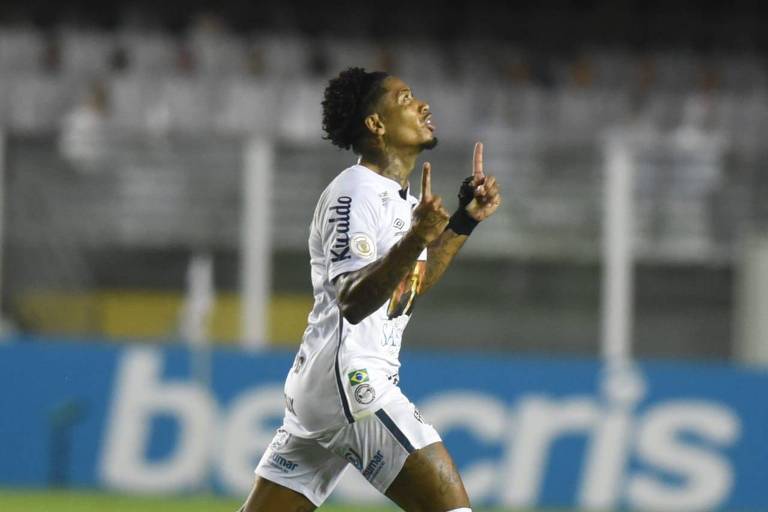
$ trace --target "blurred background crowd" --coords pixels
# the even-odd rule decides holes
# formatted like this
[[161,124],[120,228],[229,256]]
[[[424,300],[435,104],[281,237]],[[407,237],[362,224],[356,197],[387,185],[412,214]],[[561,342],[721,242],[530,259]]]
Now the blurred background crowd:
[[5,8],[0,39],[0,67],[4,80],[0,114],[6,125],[18,131],[42,130],[65,123],[77,128],[101,121],[128,130],[243,133],[265,132],[305,142],[317,140],[318,101],[323,81],[350,64],[389,70],[413,81],[433,102],[446,104],[443,136],[461,139],[490,126],[590,130],[630,120],[664,130],[693,126],[707,130],[742,131],[738,144],[760,145],[755,132],[766,124],[765,36],[751,2],[738,2],[736,8],[684,2],[669,5],[655,2],[533,2],[511,7],[496,2],[462,3],[448,7],[432,1],[395,11],[384,6],[345,2],[323,5],[269,1],[252,3],[232,2],[207,10],[199,3],[169,2],[160,7],[146,1],[102,5],[76,1],[56,8],[34,4]]
[[306,253],[307,225],[317,196],[331,176],[354,161],[321,139],[321,102],[325,82],[350,64],[401,75],[432,107],[441,143],[431,156],[442,194],[452,198],[455,183],[468,172],[472,141],[486,141],[491,172],[499,174],[508,199],[503,213],[480,232],[445,283],[419,307],[407,344],[596,354],[598,342],[604,134],[622,129],[640,141],[635,185],[637,242],[636,339],[641,356],[732,357],[738,314],[738,263],[745,234],[766,229],[764,132],[768,126],[768,42],[758,2],[712,3],[619,1],[613,2],[429,2],[399,6],[366,2],[266,2],[70,2],[53,6],[42,1],[0,6],[0,124],[5,131],[6,217],[3,310],[9,328],[28,332],[174,340],[190,255],[201,252],[213,255],[217,295],[211,327],[214,340],[238,338],[242,141],[257,136],[275,143],[270,340],[296,344],[311,302]]

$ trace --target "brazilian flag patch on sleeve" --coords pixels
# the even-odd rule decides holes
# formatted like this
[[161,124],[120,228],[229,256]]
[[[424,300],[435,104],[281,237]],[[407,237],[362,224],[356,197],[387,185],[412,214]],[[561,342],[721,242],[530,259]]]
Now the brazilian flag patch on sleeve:
[[370,381],[369,380],[367,369],[359,369],[361,370],[356,370],[349,373],[348,372],[348,376],[350,383],[353,387],[359,384]]

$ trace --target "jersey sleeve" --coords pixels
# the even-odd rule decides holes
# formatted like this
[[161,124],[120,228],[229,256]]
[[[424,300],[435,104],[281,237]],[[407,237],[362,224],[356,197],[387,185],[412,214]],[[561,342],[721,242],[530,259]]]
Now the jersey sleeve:
[[327,211],[321,216],[323,224],[320,228],[322,235],[323,250],[326,258],[329,280],[333,281],[340,274],[357,270],[376,260],[378,255],[381,209],[381,200],[373,187],[361,185],[354,186],[336,187],[331,192],[327,202]]

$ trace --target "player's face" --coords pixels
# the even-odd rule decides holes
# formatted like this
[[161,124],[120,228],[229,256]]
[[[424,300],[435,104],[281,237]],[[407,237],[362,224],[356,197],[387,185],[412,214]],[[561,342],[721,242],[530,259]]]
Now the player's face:
[[385,143],[388,147],[430,149],[436,145],[435,128],[431,119],[432,115],[428,104],[414,96],[409,86],[399,78],[391,76],[382,81],[382,85],[386,91],[379,101],[377,110],[385,127],[383,138]]

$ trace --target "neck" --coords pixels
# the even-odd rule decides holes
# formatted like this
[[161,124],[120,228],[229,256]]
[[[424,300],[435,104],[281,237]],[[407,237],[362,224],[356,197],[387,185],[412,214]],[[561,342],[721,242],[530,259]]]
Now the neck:
[[381,175],[395,181],[400,184],[401,188],[405,188],[418,156],[418,152],[381,151],[383,152],[368,152],[362,155],[359,160],[359,164],[364,166]]

